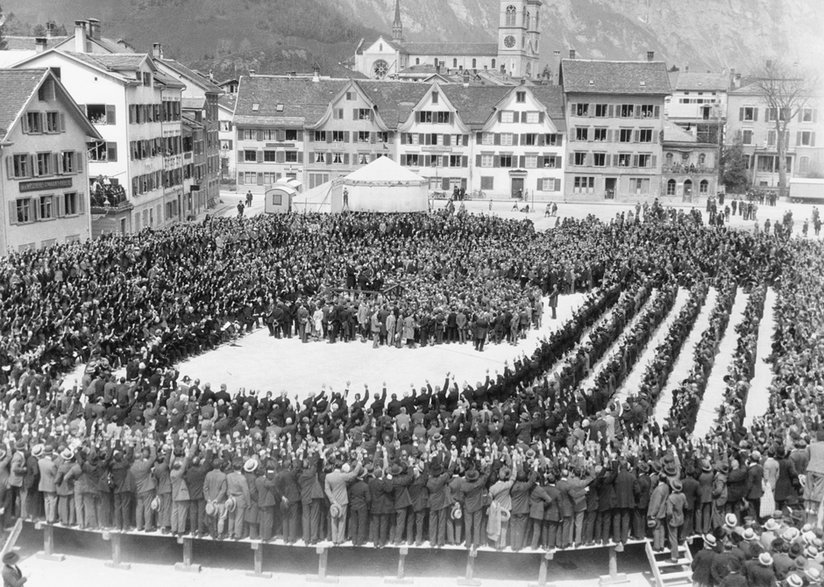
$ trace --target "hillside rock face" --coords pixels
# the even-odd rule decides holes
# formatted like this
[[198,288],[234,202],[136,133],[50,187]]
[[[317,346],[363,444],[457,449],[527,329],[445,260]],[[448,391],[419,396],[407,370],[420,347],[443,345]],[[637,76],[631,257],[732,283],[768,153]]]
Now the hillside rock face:
[[[105,36],[125,39],[142,50],[148,50],[153,42],[162,42],[168,54],[188,63],[228,74],[254,67],[257,71],[306,70],[316,61],[330,67],[351,57],[359,38],[391,30],[395,0],[2,0],[5,12],[14,12],[18,19],[34,24],[53,19],[72,29],[74,19],[92,17],[103,19]],[[583,58],[642,59],[650,49],[673,66],[718,70],[733,67],[740,71],[750,70],[767,58],[779,56],[788,61],[818,67],[824,48],[824,0],[544,0],[541,49],[544,62],[555,68],[554,50],[566,56],[571,47]],[[407,40],[494,41],[498,24],[500,0],[400,0]]]
[[[778,55],[814,66],[824,53],[824,1],[814,0],[544,0],[542,35],[542,57],[551,64],[556,49],[565,57],[570,48],[575,48],[579,56],[591,58],[642,59],[648,50],[656,51],[656,56],[674,65],[717,70],[732,67],[742,71],[753,67],[764,58]],[[499,18],[500,0],[400,0],[406,37],[418,40],[494,40]],[[382,31],[391,31],[394,0],[339,0],[351,16],[358,13],[364,25]]]

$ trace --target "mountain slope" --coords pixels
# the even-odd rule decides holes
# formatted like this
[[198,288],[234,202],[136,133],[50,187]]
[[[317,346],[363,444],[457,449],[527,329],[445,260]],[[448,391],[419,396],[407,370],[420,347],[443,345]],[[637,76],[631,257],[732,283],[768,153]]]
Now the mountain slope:
[[[76,18],[96,17],[103,21],[105,36],[125,39],[144,51],[154,42],[163,42],[167,54],[204,69],[213,68],[219,77],[252,68],[260,71],[309,70],[315,61],[327,69],[351,57],[359,38],[391,30],[394,0],[2,0],[6,12],[12,12],[22,21],[37,23],[52,19],[70,28]],[[824,51],[824,3],[820,0],[545,0],[542,23],[542,58],[554,65],[556,50],[565,56],[569,48],[575,48],[581,57],[641,59],[649,49],[672,65],[718,70],[731,67],[745,71],[769,56],[780,55],[812,65]],[[495,40],[500,5],[499,0],[401,0],[406,38],[418,40],[489,41]]]

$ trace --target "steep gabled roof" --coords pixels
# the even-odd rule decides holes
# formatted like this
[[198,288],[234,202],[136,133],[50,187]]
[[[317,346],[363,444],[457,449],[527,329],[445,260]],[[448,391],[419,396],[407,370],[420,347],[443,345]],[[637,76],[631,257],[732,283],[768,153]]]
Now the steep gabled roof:
[[34,92],[36,91],[48,71],[44,69],[29,69],[27,70],[0,70],[0,140],[4,140],[16,120]]
[[89,64],[114,72],[133,72],[139,69],[140,65],[148,58],[147,54],[124,53],[108,54],[76,53],[76,52],[65,51],[65,53]]
[[495,106],[511,91],[512,87],[496,86],[474,86],[464,87],[460,85],[444,85],[440,89],[447,97],[455,108],[462,121],[471,128],[480,128],[486,123],[492,114]]
[[641,95],[666,95],[671,93],[668,73],[665,62],[651,61],[617,61],[565,59],[561,63],[560,79],[566,93]]
[[81,111],[61,82],[47,69],[0,69],[0,142],[6,139],[7,135],[22,112],[40,86],[49,78],[53,80],[56,94],[64,103],[66,112],[77,120],[84,127],[89,137],[100,139],[100,134]]
[[432,86],[428,84],[421,84],[409,82],[377,81],[358,81],[357,83],[370,98],[377,107],[378,114],[389,128],[395,128],[407,119],[415,106]]
[[486,56],[497,57],[498,53],[498,45],[495,43],[467,43],[445,42],[406,42],[400,44],[402,52],[412,55],[441,56]]
[[220,94],[224,90],[214,82],[201,74],[193,70],[173,59],[161,58],[163,59],[156,59],[160,64],[168,67],[180,76],[202,88],[207,93],[213,93]]
[[[6,48],[3,50],[11,50],[15,51],[20,50],[35,50],[37,37],[31,36],[4,36],[3,38],[6,42]],[[56,37],[42,37],[46,39],[46,50],[55,47],[74,36],[58,36]]]
[[350,81],[346,80],[321,80],[315,83],[310,79],[291,79],[287,77],[263,76],[241,76],[235,113],[235,122],[239,124],[257,123],[270,124],[283,124],[291,126],[311,125],[315,123],[325,114],[329,104],[333,99]]
[[682,91],[728,91],[730,84],[729,75],[714,73],[684,72],[675,72],[671,79],[674,78],[672,89]]

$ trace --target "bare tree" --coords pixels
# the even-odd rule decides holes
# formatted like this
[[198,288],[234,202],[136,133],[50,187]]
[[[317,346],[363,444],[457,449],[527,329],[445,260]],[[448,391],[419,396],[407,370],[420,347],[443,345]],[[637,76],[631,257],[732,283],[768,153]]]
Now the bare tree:
[[817,85],[811,74],[801,71],[796,65],[792,65],[776,60],[768,60],[757,74],[755,84],[761,91],[763,99],[768,109],[766,120],[773,122],[775,126],[778,161],[779,183],[780,196],[786,196],[788,187],[787,174],[787,152],[790,138],[788,128],[791,122],[800,117],[802,111],[812,99]]

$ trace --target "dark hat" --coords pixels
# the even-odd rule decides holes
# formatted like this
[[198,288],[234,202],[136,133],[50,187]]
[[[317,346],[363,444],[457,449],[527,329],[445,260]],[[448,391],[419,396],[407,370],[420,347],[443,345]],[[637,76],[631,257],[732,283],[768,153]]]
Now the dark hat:
[[438,462],[434,462],[430,467],[430,474],[434,476],[439,476],[443,473],[443,469],[442,465]]
[[479,473],[476,468],[475,470],[474,468],[467,471],[466,472],[465,477],[467,481],[472,482],[477,481],[479,478]]
[[389,473],[394,476],[396,476],[402,474],[403,470],[400,465],[396,464],[392,464],[389,470]]
[[678,475],[678,470],[674,463],[669,463],[664,467],[664,474],[670,477],[673,477]]
[[14,551],[9,551],[3,555],[2,560],[3,564],[8,565],[14,565],[20,560],[20,556]]
[[683,488],[682,483],[678,480],[676,479],[671,481],[671,487],[674,492],[681,492]]
[[707,461],[703,461],[701,465],[701,468],[703,472],[712,472],[712,468],[711,464]]

